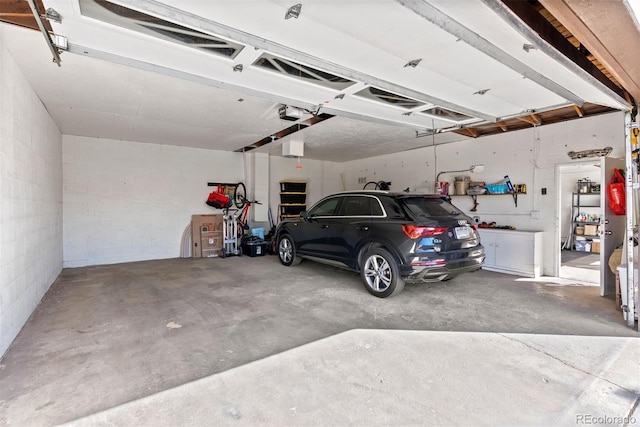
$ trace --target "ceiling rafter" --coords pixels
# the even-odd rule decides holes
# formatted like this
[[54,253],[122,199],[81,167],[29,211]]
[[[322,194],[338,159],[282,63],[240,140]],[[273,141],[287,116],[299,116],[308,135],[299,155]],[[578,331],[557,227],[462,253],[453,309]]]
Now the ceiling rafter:
[[582,108],[576,105],[573,106],[573,107],[577,114],[580,118],[584,117],[584,112]]
[[540,118],[535,114],[531,114],[527,116],[525,116],[517,117],[517,119],[535,126],[538,126],[542,124],[542,122]]

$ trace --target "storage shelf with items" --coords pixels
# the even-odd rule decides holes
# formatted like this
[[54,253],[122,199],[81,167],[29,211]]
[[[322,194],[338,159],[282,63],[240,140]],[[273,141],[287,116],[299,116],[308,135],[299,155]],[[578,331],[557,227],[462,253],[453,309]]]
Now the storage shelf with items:
[[[487,184],[481,181],[472,181],[468,182],[468,187],[465,186],[461,192],[456,185],[456,192],[455,196],[462,195],[466,195],[471,196],[473,203],[473,207],[470,212],[476,212],[478,204],[478,196],[496,196],[511,195],[513,198],[515,207],[517,207],[518,195],[526,194],[526,184],[518,184],[512,185],[510,180],[505,175],[505,183]],[[459,184],[457,180],[455,184]]]
[[582,181],[578,181],[578,192],[572,193],[572,197],[571,216],[572,220],[571,229],[571,239],[569,248],[575,251],[599,253],[600,249],[600,239],[599,230],[601,210],[600,199],[600,191],[590,191],[591,186],[584,186]]
[[280,196],[279,213],[280,219],[299,217],[300,213],[306,209],[307,182],[298,180],[285,180],[280,182]]

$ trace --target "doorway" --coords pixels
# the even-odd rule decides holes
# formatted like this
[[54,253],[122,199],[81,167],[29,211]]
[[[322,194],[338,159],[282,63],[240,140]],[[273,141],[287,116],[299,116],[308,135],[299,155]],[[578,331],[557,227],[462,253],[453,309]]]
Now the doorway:
[[[557,272],[558,277],[582,281],[598,285],[602,296],[615,294],[615,273],[609,266],[609,261],[614,249],[623,242],[626,226],[625,216],[615,215],[607,204],[606,188],[616,169],[624,169],[626,160],[607,157],[577,163],[557,165],[556,171],[558,198],[558,229],[560,240],[557,256],[558,267]],[[581,191],[581,183],[586,181],[596,185],[585,191]]]
[[592,237],[598,233],[598,223],[603,211],[600,205],[601,172],[600,159],[594,159],[586,162],[556,165],[558,189],[558,211],[560,245],[558,277],[566,279],[575,280],[598,286],[600,282],[600,274],[601,264],[599,251],[600,239]]

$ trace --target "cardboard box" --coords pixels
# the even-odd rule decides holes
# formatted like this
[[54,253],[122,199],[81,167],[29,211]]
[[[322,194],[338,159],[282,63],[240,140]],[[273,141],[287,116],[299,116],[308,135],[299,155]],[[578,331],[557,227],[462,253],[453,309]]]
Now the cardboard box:
[[192,257],[197,258],[206,256],[202,253],[203,233],[215,232],[222,233],[223,227],[223,215],[219,214],[207,214],[203,215],[192,215]]
[[219,257],[220,255],[221,250],[219,249],[202,249],[202,258],[208,258]]
[[600,251],[600,240],[598,239],[594,239],[593,241],[592,239],[591,252],[595,253],[599,253]]
[[205,249],[222,249],[222,232],[203,232],[201,235],[201,248],[204,252]]
[[588,225],[584,225],[584,234],[588,236],[594,236],[598,235],[598,225],[590,225],[586,224]]

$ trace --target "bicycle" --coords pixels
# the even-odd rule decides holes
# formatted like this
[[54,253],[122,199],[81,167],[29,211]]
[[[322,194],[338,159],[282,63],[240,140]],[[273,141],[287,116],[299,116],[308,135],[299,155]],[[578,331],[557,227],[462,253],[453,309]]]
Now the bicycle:
[[[247,221],[248,214],[251,204],[262,204],[256,200],[249,200],[244,196],[239,196],[239,200],[234,200],[234,203],[239,207],[240,211],[237,218],[240,227],[238,233],[241,233],[240,229],[244,231],[249,230],[249,227]],[[240,203],[240,206],[237,204]]]
[[364,185],[363,190],[390,190],[391,182],[381,181],[371,181],[369,182],[368,182]]

